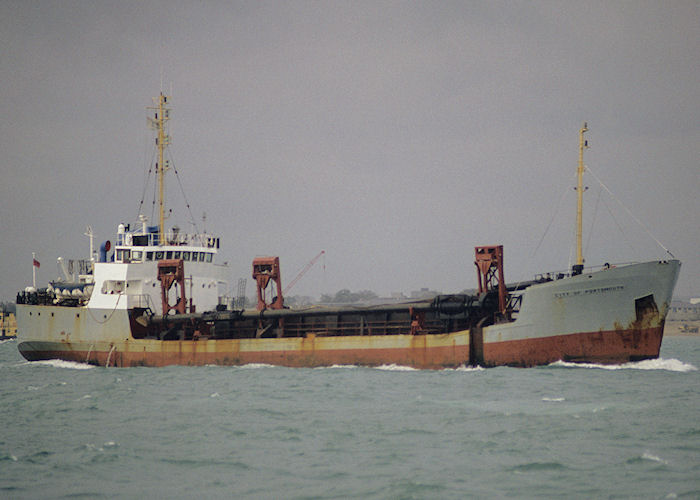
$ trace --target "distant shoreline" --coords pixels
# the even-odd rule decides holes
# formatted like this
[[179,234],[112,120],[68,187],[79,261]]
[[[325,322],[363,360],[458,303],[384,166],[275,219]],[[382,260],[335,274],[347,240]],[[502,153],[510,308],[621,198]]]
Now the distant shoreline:
[[[665,336],[681,336],[685,337],[696,336],[700,336],[700,320],[667,320],[665,324],[664,333]],[[697,328],[699,331],[693,332],[682,331],[686,326],[692,328]]]

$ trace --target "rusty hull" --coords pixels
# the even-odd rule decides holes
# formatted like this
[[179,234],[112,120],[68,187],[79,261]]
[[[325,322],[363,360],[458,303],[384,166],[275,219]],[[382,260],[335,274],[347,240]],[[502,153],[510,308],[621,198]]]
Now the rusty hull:
[[424,369],[433,369],[457,367],[468,363],[469,347],[467,330],[448,334],[432,335],[351,336],[343,337],[318,337],[311,335],[304,338],[264,339],[184,340],[162,341],[149,339],[97,344],[55,342],[23,342],[18,346],[23,356],[29,360],[50,359],[54,358],[98,365],[124,367],[137,366],[198,365],[240,365],[252,363],[263,363],[293,367],[310,367],[340,365],[355,365],[376,366],[394,364]]
[[[341,365],[379,366],[393,364],[422,369],[453,368],[469,364],[469,330],[447,334],[437,335],[415,335],[318,337],[311,335],[305,338],[261,339],[190,340],[186,341],[132,340],[114,343],[92,344],[82,343],[24,342],[18,347],[26,359],[35,360],[55,358],[104,366],[128,367],[134,366],[201,365],[239,365],[259,363],[292,367],[311,367]],[[479,364],[486,367],[503,365],[525,367],[547,364],[560,360],[575,362],[614,364],[658,357],[664,326],[624,329],[485,343],[483,347],[483,358]]]

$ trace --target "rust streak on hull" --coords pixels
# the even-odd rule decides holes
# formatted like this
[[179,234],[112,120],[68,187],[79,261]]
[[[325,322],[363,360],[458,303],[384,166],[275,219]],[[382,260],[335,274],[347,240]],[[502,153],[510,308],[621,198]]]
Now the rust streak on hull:
[[110,358],[111,345],[96,346],[91,349],[86,345],[46,342],[23,342],[18,347],[24,357],[30,360],[59,359],[103,365],[110,359],[110,366],[150,366],[219,364],[224,365],[239,365],[253,363],[263,363],[293,367],[310,367],[340,365],[356,365],[375,366],[394,364],[424,369],[454,368],[469,362],[468,331],[445,335],[417,336],[404,335],[373,337],[316,338],[280,339],[248,339],[180,341],[132,340],[115,344]]
[[585,362],[607,364],[616,364],[658,357],[663,335],[663,325],[656,327],[583,333],[489,343],[484,345],[484,366],[495,366],[504,365],[526,367],[548,364],[556,361]]
[[[469,331],[439,336],[405,335],[377,337],[339,337],[287,339],[281,343],[279,339],[255,339],[176,341],[132,341],[93,347],[47,342],[25,342],[19,345],[20,352],[29,360],[58,359],[104,365],[124,367],[135,366],[202,365],[237,365],[260,363],[292,367],[311,367],[341,365],[379,366],[393,364],[423,369],[452,368],[469,364]],[[664,326],[646,328],[582,333],[498,342],[485,342],[482,366],[497,366],[504,365],[526,367],[547,364],[560,360],[575,362],[591,362],[614,364],[658,357]]]

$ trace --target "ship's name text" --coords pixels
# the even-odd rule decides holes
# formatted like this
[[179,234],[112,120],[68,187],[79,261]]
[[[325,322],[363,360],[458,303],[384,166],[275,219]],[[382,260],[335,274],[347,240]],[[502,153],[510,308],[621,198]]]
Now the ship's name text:
[[602,287],[580,290],[560,292],[554,293],[554,298],[566,298],[570,297],[590,295],[595,294],[600,294],[619,291],[625,288],[623,285],[616,285],[614,286]]

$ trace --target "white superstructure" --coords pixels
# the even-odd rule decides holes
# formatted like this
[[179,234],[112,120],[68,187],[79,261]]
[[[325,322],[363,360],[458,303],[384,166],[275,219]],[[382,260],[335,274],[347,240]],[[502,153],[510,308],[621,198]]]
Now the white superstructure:
[[[163,314],[161,302],[161,284],[158,279],[158,262],[166,260],[183,260],[185,272],[185,290],[187,299],[200,311],[214,310],[226,293],[225,266],[216,264],[216,257],[219,246],[219,238],[206,234],[185,234],[173,232],[164,239],[164,244],[159,244],[160,236],[156,227],[149,228],[145,226],[137,231],[130,231],[128,227],[120,223],[112,262],[96,262],[94,270],[94,289],[87,306],[94,308],[149,308],[155,314]],[[171,297],[169,302],[174,303],[178,297]]]

